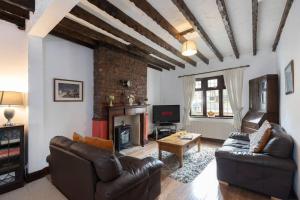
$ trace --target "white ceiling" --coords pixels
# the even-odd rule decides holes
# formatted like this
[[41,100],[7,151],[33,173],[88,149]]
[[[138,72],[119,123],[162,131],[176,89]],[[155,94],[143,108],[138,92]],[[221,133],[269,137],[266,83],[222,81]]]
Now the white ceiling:
[[[216,4],[216,0],[185,0],[186,4],[210,37],[214,44],[225,57],[234,55],[221,17]],[[241,55],[252,53],[252,0],[225,0],[226,5],[238,48]],[[286,0],[262,0],[259,4],[257,46],[259,50],[271,50],[284,8]],[[180,51],[181,44],[149,17],[128,0],[108,0],[113,4],[145,27],[150,30]],[[86,1],[82,1],[79,5],[81,7],[109,23],[113,26],[129,34],[173,58],[180,61],[185,62],[174,55],[151,41],[106,13],[102,11]],[[171,0],[148,0],[149,3],[156,9],[180,32],[191,28],[191,26],[184,17]],[[187,39],[192,39],[197,43],[199,51],[212,60],[217,58],[199,36],[197,32],[186,35]],[[192,58],[202,64],[200,60],[194,56]]]

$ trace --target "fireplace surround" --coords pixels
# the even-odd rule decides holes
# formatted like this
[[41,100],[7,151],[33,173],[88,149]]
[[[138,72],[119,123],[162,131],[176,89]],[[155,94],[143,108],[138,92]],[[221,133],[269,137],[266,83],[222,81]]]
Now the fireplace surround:
[[108,131],[109,139],[112,139],[116,145],[115,130],[116,132],[115,125],[115,119],[116,117],[125,116],[131,116],[138,115],[140,120],[139,127],[139,133],[140,145],[144,147],[146,136],[145,138],[146,132],[146,122],[145,118],[146,114],[146,109],[147,105],[135,105],[131,106],[127,105],[121,105],[123,106],[118,106],[108,107]]

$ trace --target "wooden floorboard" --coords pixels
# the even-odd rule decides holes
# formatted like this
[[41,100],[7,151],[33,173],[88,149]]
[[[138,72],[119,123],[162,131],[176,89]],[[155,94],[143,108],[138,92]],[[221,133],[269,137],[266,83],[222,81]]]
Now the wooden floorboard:
[[[196,177],[192,182],[187,184],[181,183],[169,177],[162,177],[162,192],[157,200],[217,200],[264,200],[271,198],[263,195],[262,195],[243,189],[229,185],[229,186],[219,184],[217,179],[216,172],[216,164],[215,159],[207,166],[201,174]],[[139,158],[143,158],[153,153],[158,151],[157,144],[156,142],[152,141],[142,148],[139,148],[135,151],[131,152],[128,155]],[[207,141],[203,140],[202,142],[201,149],[209,147],[219,147],[220,143],[215,142],[211,141]]]

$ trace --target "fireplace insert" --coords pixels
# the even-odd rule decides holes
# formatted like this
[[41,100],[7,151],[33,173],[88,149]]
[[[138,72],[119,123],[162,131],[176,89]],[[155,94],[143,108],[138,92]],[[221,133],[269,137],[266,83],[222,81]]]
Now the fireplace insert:
[[120,151],[121,150],[129,147],[130,145],[131,147],[131,126],[129,125],[120,125],[115,127],[115,136],[114,140],[115,144],[115,149],[116,151]]

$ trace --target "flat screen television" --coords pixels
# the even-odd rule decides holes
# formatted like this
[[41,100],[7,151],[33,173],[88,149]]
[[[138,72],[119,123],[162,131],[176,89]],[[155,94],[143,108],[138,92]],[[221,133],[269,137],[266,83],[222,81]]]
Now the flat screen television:
[[180,121],[180,105],[153,105],[153,123],[179,123]]

